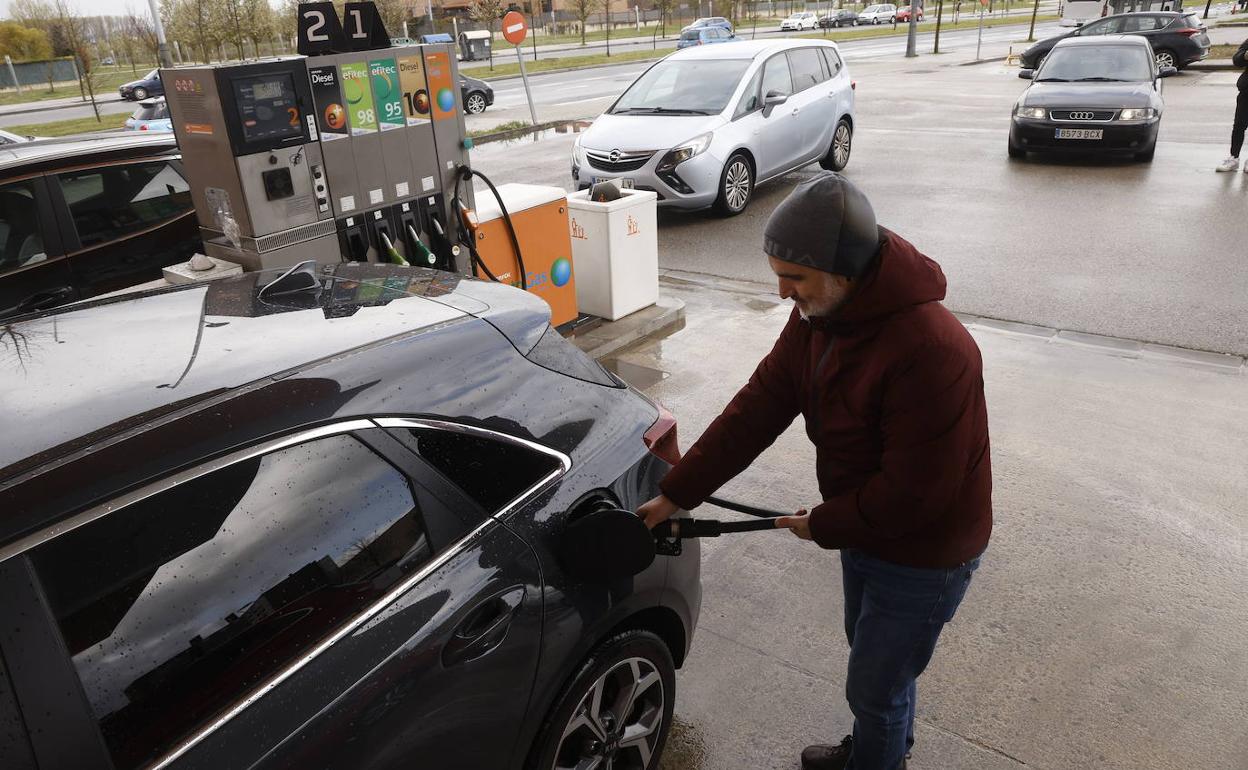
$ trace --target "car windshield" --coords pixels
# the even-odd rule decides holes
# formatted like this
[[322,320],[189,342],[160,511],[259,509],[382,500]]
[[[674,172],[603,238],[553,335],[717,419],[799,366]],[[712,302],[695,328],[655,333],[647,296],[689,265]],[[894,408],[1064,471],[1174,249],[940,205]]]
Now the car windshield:
[[133,114],[132,117],[137,120],[152,120],[167,117],[164,113],[166,108],[155,106],[139,107]]
[[876,12],[882,10],[883,6],[877,5],[872,5],[865,9],[864,13],[869,13]]
[[634,82],[611,109],[609,114],[666,114],[670,115],[713,114],[721,112],[727,105],[750,61],[746,59],[669,59],[655,65]]
[[1151,60],[1147,51],[1141,46],[1074,46],[1066,48],[1056,47],[1046,58],[1035,79],[1040,82],[1148,81],[1152,79]]
[[158,70],[154,69],[144,76],[143,80],[152,80],[157,78],[158,74]]

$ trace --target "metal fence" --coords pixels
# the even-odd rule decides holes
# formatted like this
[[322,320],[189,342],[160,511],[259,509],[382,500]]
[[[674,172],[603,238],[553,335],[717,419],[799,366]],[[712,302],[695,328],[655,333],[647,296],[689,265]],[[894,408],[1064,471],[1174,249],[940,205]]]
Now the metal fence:
[[[79,77],[73,58],[62,58],[41,61],[23,62],[15,62],[11,65],[21,86],[44,84],[54,82],[76,81]],[[15,84],[9,68],[0,61],[0,88],[14,88]]]

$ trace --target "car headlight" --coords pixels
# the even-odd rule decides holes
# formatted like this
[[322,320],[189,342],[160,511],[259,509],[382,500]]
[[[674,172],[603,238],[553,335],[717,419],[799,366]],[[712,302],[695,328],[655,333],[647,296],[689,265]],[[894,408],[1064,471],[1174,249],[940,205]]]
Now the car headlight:
[[1043,107],[1028,107],[1017,105],[1015,109],[1015,114],[1020,117],[1035,119],[1043,119],[1047,118],[1047,110]]
[[1123,121],[1139,121],[1151,119],[1155,117],[1156,111],[1151,108],[1129,108],[1121,110],[1118,120]]
[[664,157],[656,169],[660,172],[670,170],[682,163],[706,151],[709,148],[713,135],[710,131],[692,139],[669,151]]
[[587,164],[582,143],[582,135],[577,135],[572,148],[572,162],[574,166],[583,166]]

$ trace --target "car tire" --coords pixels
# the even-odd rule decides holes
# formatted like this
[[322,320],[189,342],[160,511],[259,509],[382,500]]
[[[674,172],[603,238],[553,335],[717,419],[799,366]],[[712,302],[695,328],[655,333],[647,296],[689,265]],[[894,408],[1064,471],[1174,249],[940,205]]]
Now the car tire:
[[1015,144],[1012,135],[1008,141],[1008,146],[1007,150],[1009,159],[1024,159],[1026,155],[1026,151],[1021,147]]
[[839,172],[847,166],[852,150],[853,129],[848,120],[841,118],[836,127],[828,151],[819,162],[820,166],[826,170]]
[[142,101],[148,97],[148,93],[146,89],[139,87],[140,88],[135,88],[132,92],[133,99],[136,101]]
[[1141,162],[1150,162],[1154,159],[1156,148],[1156,140],[1145,150],[1134,155],[1135,160]]
[[746,209],[751,199],[754,186],[753,169],[749,159],[742,153],[734,153],[725,164],[719,185],[719,193],[714,205],[715,211],[722,216],[727,217],[736,216]]
[[480,92],[475,91],[470,93],[464,103],[466,112],[470,114],[479,114],[484,112],[486,108],[486,100],[484,94]]
[[[550,770],[558,765],[578,764],[578,760],[604,756],[612,746],[619,746],[615,761],[602,764],[621,766],[621,759],[641,759],[644,770],[656,770],[672,722],[675,690],[675,667],[670,650],[656,634],[644,630],[629,630],[608,639],[591,652],[556,699],[530,752],[527,770]],[[629,727],[646,731],[626,744],[619,740]],[[604,744],[593,735],[596,730],[605,731],[611,739]],[[639,749],[637,741],[645,742],[649,757]],[[593,705],[595,692],[599,694],[597,710]],[[644,684],[635,691],[629,684]],[[625,712],[623,718],[616,711]]]
[[1171,51],[1167,49],[1160,49],[1155,52],[1155,60],[1158,67],[1173,67],[1178,68],[1178,60],[1175,54]]

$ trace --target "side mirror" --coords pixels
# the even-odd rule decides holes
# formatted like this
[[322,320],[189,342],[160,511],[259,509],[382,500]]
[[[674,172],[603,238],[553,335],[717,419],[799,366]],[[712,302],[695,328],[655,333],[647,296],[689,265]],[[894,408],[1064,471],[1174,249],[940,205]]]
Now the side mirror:
[[1035,69],[1024,68],[1019,71],[1018,76],[1020,79],[1031,80],[1034,78],[1035,73]]
[[763,107],[764,117],[768,117],[777,105],[784,104],[787,100],[789,96],[778,91],[772,90],[767,93],[764,98]]
[[1178,69],[1172,66],[1164,66],[1159,69],[1159,76],[1163,78],[1170,77],[1178,74]]

